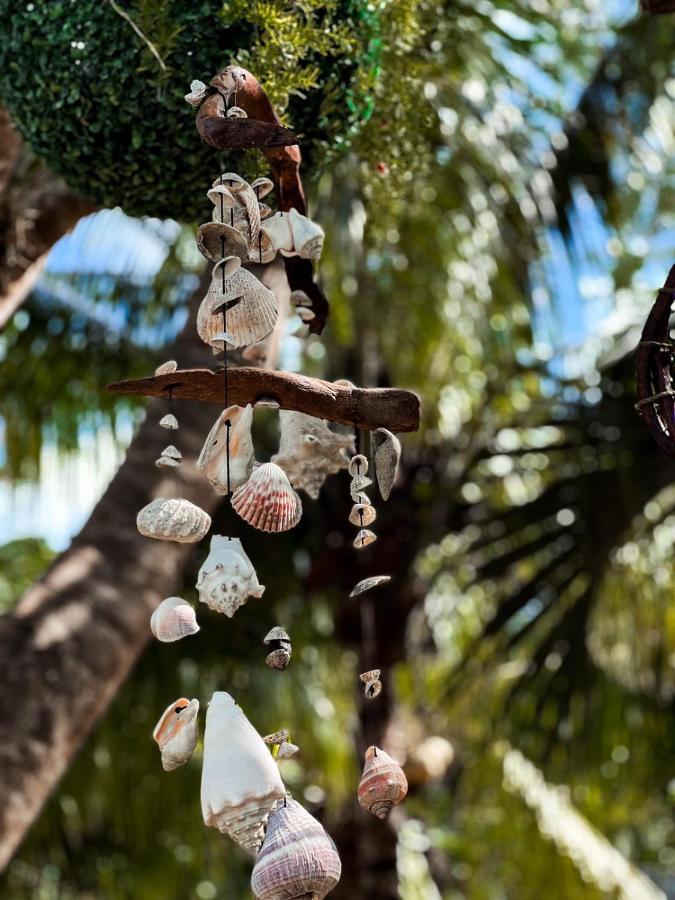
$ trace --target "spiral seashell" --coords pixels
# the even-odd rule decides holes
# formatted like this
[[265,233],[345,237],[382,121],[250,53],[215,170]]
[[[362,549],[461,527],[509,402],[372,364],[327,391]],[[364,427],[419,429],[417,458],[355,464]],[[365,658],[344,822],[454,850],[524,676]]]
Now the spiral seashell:
[[197,245],[201,255],[214,262],[228,259],[228,265],[225,276],[232,274],[238,266],[234,264],[233,260],[241,261],[247,259],[248,253],[247,243],[238,230],[226,223],[214,221],[199,226]]
[[196,542],[202,539],[209,530],[211,523],[211,518],[206,512],[186,499],[157,498],[140,510],[137,516],[137,529],[144,536],[162,540],[170,540],[182,543]]
[[320,823],[296,801],[288,797],[278,803],[270,816],[264,843],[258,855],[251,879],[251,889],[256,900],[287,900],[291,898],[321,900],[337,885],[341,875],[341,862],[334,844]]
[[292,207],[288,213],[289,222],[293,237],[293,244],[295,253],[304,259],[317,260],[321,257],[325,235],[323,230],[319,225],[300,213]]
[[179,640],[188,635],[195,634],[200,630],[196,620],[195,611],[186,601],[179,597],[169,597],[162,601],[152,614],[150,621],[150,627],[153,635],[161,642],[173,642]]
[[278,313],[275,296],[248,270],[239,268],[228,276],[226,268],[224,280],[221,267],[230,261],[226,260],[214,266],[211,285],[206,296],[200,305],[197,316],[197,328],[199,335],[204,342],[213,346],[214,339],[224,331],[231,335],[234,341],[233,347],[240,347],[259,342],[270,333],[276,324]]
[[368,526],[374,522],[377,514],[375,508],[370,504],[364,504],[358,503],[353,505],[352,509],[349,516],[349,522],[358,527]]
[[369,465],[367,457],[362,454],[357,454],[350,459],[349,463],[348,472],[352,477],[363,476],[367,474]]
[[277,800],[284,796],[285,790],[278,768],[262,739],[230,695],[224,692],[215,692],[206,715],[201,790],[201,803],[204,822],[227,834],[246,850],[255,854],[263,841],[267,819]]
[[391,576],[386,575],[384,576],[374,576],[361,580],[352,590],[349,595],[350,598],[354,598],[374,588],[385,584],[391,581]]
[[196,698],[189,701],[185,698],[181,698],[169,705],[161,717],[153,732],[153,738],[158,743],[161,755],[162,765],[165,771],[172,771],[185,763],[193,754],[198,738],[198,719],[199,703]]
[[254,469],[248,481],[233,493],[231,501],[232,508],[250,525],[262,531],[271,532],[279,532],[291,529],[299,522],[302,512],[302,505],[299,497],[293,489],[284,471],[277,464],[265,463]]
[[226,114],[226,118],[240,118],[238,119],[248,118],[248,115],[245,110],[237,106],[233,106],[228,108]]
[[384,428],[378,428],[373,432],[372,441],[374,452],[375,471],[380,495],[386,501],[389,497],[397,474],[401,453],[401,444],[396,436]]
[[356,536],[353,542],[353,546],[358,549],[362,549],[377,540],[377,535],[370,530],[366,529],[361,529]]
[[227,437],[229,421],[229,490],[233,490],[244,484],[251,475],[254,462],[254,450],[251,434],[253,408],[250,404],[245,407],[233,406],[227,408],[221,413],[208,435],[198,458],[197,464],[218,494],[224,495],[228,494],[228,441]]
[[398,805],[406,796],[408,789],[408,784],[404,773],[400,766],[387,754],[375,746],[370,746],[366,752],[365,757],[365,763],[358,789],[358,797],[359,803],[363,809],[382,819],[386,818],[394,805]]
[[239,539],[213,535],[211,542],[210,552],[199,571],[196,587],[199,593],[199,600],[215,611],[223,613],[231,618],[235,613],[247,600],[249,596],[259,598],[264,594],[265,586],[260,584],[255,570]]
[[277,760],[286,759],[290,758],[299,752],[299,746],[294,744],[289,741],[283,741],[279,746],[277,754]]
[[348,454],[354,450],[354,435],[345,435],[333,431],[325,421],[300,412],[289,410],[282,410],[279,415],[280,425],[280,442],[279,451],[271,460],[284,470],[292,486],[297,490],[303,490],[311,497],[316,499],[327,476],[348,467]]
[[173,413],[169,413],[160,419],[159,425],[164,428],[172,430],[176,430],[180,427],[177,418]]
[[155,376],[170,374],[177,371],[178,365],[175,360],[169,360],[158,366],[155,370]]

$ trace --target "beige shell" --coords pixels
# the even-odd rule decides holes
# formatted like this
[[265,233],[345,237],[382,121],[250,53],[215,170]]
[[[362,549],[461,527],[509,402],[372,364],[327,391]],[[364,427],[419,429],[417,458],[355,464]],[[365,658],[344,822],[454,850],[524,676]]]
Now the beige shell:
[[353,495],[361,492],[372,485],[372,479],[365,475],[357,475],[352,478],[350,485],[350,493]]
[[186,601],[179,597],[169,597],[162,601],[152,614],[150,621],[150,627],[153,635],[161,642],[173,642],[181,639],[186,636],[194,634],[200,630],[196,620],[195,611]]
[[283,741],[279,746],[277,754],[277,760],[286,759],[290,758],[299,752],[299,746],[294,744],[289,741]]
[[268,195],[274,189],[274,184],[272,180],[264,176],[256,179],[250,184],[256,195],[259,201],[260,200]]
[[325,235],[323,230],[319,225],[300,213],[293,207],[289,212],[290,225],[293,236],[293,244],[295,253],[304,259],[317,260],[321,257]]
[[186,499],[157,498],[140,510],[137,516],[137,529],[144,536],[162,540],[169,540],[182,543],[197,542],[205,536],[211,526],[211,518],[206,512]]
[[347,467],[349,459],[349,454],[353,452],[354,442],[354,435],[343,435],[332,430],[325,421],[296,411],[288,410],[281,410],[279,415],[280,421],[280,442],[279,451],[271,460],[283,469],[295,489],[304,491],[315,500],[319,495],[319,491],[327,476]]
[[246,111],[241,108],[236,106],[231,106],[233,107],[228,108],[226,114],[226,118],[240,118],[238,119],[248,118]]
[[380,680],[374,679],[376,680],[369,681],[364,687],[364,693],[366,698],[370,700],[375,699],[381,693],[382,689],[382,684]]
[[290,649],[290,637],[284,628],[280,626],[276,626],[271,629],[263,640],[264,644],[269,645],[275,642],[279,642],[283,645],[288,644]]
[[386,575],[382,576],[373,576],[359,581],[349,594],[349,598],[354,598],[376,587],[387,583],[391,581],[391,576]]
[[190,88],[190,92],[184,96],[185,101],[193,107],[198,107],[206,96],[207,89],[207,85],[197,79],[196,79],[191,82]]
[[389,498],[397,474],[401,453],[401,443],[395,435],[384,428],[378,428],[373,432],[372,439],[374,454],[375,471],[380,494],[385,501]]
[[[218,262],[225,259],[240,261],[247,258],[248,252],[247,242],[237,229],[228,224],[214,221],[199,226],[197,245],[201,255],[214,262]],[[230,260],[226,274],[231,274],[238,267]]]
[[365,684],[369,682],[377,680],[380,678],[381,670],[369,670],[369,671],[362,673],[359,677],[361,681]]
[[[216,208],[215,212],[219,213],[218,217],[213,219],[214,222],[229,223],[229,219],[225,217],[225,211],[234,208],[236,200],[233,194],[227,186],[218,182],[207,191],[207,196]],[[220,215],[221,211],[222,206],[222,215]]]
[[376,509],[370,504],[364,504],[358,503],[353,505],[352,509],[349,516],[349,522],[358,527],[364,527],[373,523],[376,519]]
[[249,255],[257,261],[258,240],[261,220],[259,201],[251,185],[240,176],[230,172],[215,181],[213,187],[224,186],[229,190],[234,199],[234,205],[224,215],[219,204],[214,204],[213,217],[213,222],[220,222],[224,221],[238,232],[246,245],[247,251],[241,258],[245,259]]
[[156,460],[155,465],[159,467],[174,467],[179,465],[182,458],[182,454],[174,445],[167,445],[162,452],[160,457]]
[[350,475],[354,478],[364,476],[367,474],[369,466],[368,460],[366,456],[362,454],[357,454],[350,459],[348,469]]
[[230,421],[229,438],[229,478],[230,490],[234,490],[246,482],[252,472],[254,461],[254,451],[251,434],[253,408],[250,404],[245,407],[233,406],[227,408],[219,416],[206,439],[198,459],[197,464],[218,494],[227,495],[228,488],[227,422]]
[[170,374],[178,370],[178,363],[174,360],[170,360],[165,362],[158,366],[155,370],[155,375],[157,376],[165,374]]
[[[214,268],[211,285],[206,296],[200,305],[197,317],[197,328],[199,335],[204,342],[213,346],[214,337],[225,331],[232,336],[236,348],[259,342],[272,331],[276,323],[278,314],[276,299],[273,293],[268,289],[248,270],[240,268],[223,280],[221,272],[222,263],[218,263]],[[222,345],[216,348],[222,351]]]
[[279,745],[289,739],[289,730],[284,728],[274,733],[272,733],[264,737],[263,740],[269,746]]
[[312,301],[305,291],[298,289],[291,291],[290,300],[291,304],[295,307],[309,308],[313,306]]
[[369,497],[365,493],[361,492],[351,492],[351,498],[354,504],[357,504],[365,506],[371,505]]
[[364,548],[377,540],[376,534],[367,529],[361,529],[356,536],[353,543],[353,546],[358,549]]
[[303,323],[308,323],[316,318],[315,312],[311,309],[299,307],[297,313],[299,317]]
[[289,214],[284,212],[279,212],[266,219],[262,227],[263,243],[263,262],[270,262],[279,251],[284,255],[289,256],[294,255],[294,249],[293,234],[291,228]]
[[173,413],[169,413],[160,419],[159,425],[164,428],[172,430],[175,430],[179,428],[179,424],[176,417]]
[[291,662],[291,651],[285,648],[281,647],[271,651],[266,658],[266,663],[268,667],[277,670],[285,670]]
[[293,489],[284,471],[277,465],[270,462],[261,465],[253,470],[248,482],[234,492],[231,501],[232,508],[249,524],[261,531],[278,532],[289,530],[299,523],[302,512],[302,505],[299,497]]
[[185,763],[193,754],[198,738],[198,719],[199,703],[196,698],[189,701],[185,698],[180,698],[174,703],[170,704],[160,718],[153,732],[153,737],[159,746],[162,764],[165,771],[172,771]]
[[231,618],[250,596],[257,598],[262,597],[266,586],[259,584],[257,574],[239,539],[213,535],[209,554],[200,568],[196,585],[199,595],[199,600],[215,611],[223,613]]
[[372,745],[366,752],[364,768],[358,789],[358,797],[359,803],[363,809],[370,812],[378,818],[383,819],[387,817],[393,806],[399,803],[405,798],[408,788],[407,780],[401,768],[387,753]]
[[168,457],[161,455],[155,462],[156,467],[177,467],[180,463],[178,460]]

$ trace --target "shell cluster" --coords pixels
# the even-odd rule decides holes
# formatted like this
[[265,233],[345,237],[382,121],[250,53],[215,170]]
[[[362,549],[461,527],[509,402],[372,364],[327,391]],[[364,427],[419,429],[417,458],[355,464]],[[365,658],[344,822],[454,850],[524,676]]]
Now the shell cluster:
[[365,526],[373,523],[376,517],[376,512],[364,490],[372,485],[372,481],[367,474],[369,465],[368,460],[363,454],[358,454],[350,458],[348,465],[348,470],[351,477],[350,492],[353,504],[349,517],[350,522],[360,529],[352,543],[356,549],[362,549],[375,541],[377,537],[375,533]]

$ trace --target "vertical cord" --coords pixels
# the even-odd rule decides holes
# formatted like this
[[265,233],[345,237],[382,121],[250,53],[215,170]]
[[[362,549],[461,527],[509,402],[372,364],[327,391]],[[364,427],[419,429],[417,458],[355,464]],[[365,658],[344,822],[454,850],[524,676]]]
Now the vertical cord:
[[[226,475],[227,497],[231,497],[230,450],[231,422],[229,418],[225,420],[226,432]],[[224,387],[224,399],[225,409],[229,408],[228,350],[227,341],[223,336]],[[227,335],[227,302],[225,301],[226,283],[225,263],[221,267],[223,297],[224,301],[222,309],[224,335]],[[221,222],[224,222],[224,196],[221,192],[220,199]],[[225,260],[225,237],[221,234],[221,259]],[[231,221],[233,226],[234,211],[231,207]],[[223,175],[221,170],[220,178],[221,186],[223,185]]]
[[[262,256],[262,226],[259,230],[258,239],[259,261],[261,265],[263,261]],[[260,206],[260,198],[259,193],[260,189],[257,185],[255,189],[257,202]]]

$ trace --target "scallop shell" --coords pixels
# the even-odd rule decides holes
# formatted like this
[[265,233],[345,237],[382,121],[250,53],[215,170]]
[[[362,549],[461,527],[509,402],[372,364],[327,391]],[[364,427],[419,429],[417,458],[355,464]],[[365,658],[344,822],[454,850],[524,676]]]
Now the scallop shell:
[[205,729],[201,791],[201,803],[204,822],[227,834],[246,850],[255,854],[263,841],[267,819],[277,800],[285,795],[285,790],[278,768],[262,739],[230,695],[224,692],[215,692],[207,712]]
[[205,536],[211,526],[211,518],[206,512],[186,499],[157,498],[140,510],[137,516],[137,529],[144,536],[162,540],[170,540],[182,543],[197,542]]
[[228,480],[227,423],[230,422],[229,437],[229,487],[231,491],[243,485],[251,475],[254,462],[254,450],[251,434],[253,408],[250,404],[245,407],[233,406],[227,408],[221,413],[208,435],[198,458],[197,464],[218,494],[224,495],[228,494]]
[[391,576],[385,575],[383,576],[374,576],[361,580],[352,590],[349,595],[350,598],[354,598],[374,588],[385,584],[391,581]]
[[185,763],[193,754],[198,738],[198,720],[199,702],[196,698],[189,701],[185,698],[180,698],[174,703],[170,704],[162,715],[153,732],[153,738],[158,743],[161,755],[162,765],[165,771],[172,771]]
[[196,587],[199,593],[199,600],[215,611],[221,612],[231,618],[235,613],[247,600],[249,596],[259,598],[264,594],[265,586],[260,584],[254,568],[243,548],[240,539],[214,535],[211,541],[210,552],[199,571]]
[[164,428],[168,429],[175,430],[179,428],[179,424],[176,417],[173,413],[169,413],[160,419],[159,425]]
[[162,601],[152,614],[150,621],[150,627],[154,636],[161,642],[173,642],[181,639],[186,636],[194,634],[200,630],[196,620],[195,611],[186,601],[179,597],[169,597]]
[[291,529],[299,522],[302,512],[302,505],[299,497],[293,489],[285,473],[277,464],[269,462],[256,467],[247,482],[233,493],[231,501],[232,508],[249,524],[262,531],[271,532],[279,532]]
[[380,495],[386,501],[389,497],[397,474],[401,453],[401,443],[395,435],[384,428],[378,428],[373,432],[372,439],[374,454],[375,471]]
[[363,476],[367,474],[369,465],[367,457],[362,454],[357,454],[350,459],[348,469],[349,473],[352,477]]
[[[199,226],[197,245],[199,250],[202,255],[213,262],[217,262],[227,258],[241,260],[247,258],[248,252],[247,242],[237,229],[228,224],[217,221],[213,221]],[[235,266],[231,263],[227,272],[228,276]]]
[[[233,347],[240,347],[259,342],[270,333],[276,324],[278,313],[275,296],[248,270],[239,267],[233,274],[222,278],[221,262],[214,267],[211,285],[206,296],[200,305],[197,317],[197,328],[199,335],[204,342],[212,345],[213,340],[224,331],[231,335],[234,341]],[[217,346],[222,352],[222,346]]]
[[353,505],[352,509],[349,516],[349,522],[358,527],[368,526],[374,522],[377,514],[375,508],[370,504],[364,504],[358,503]]
[[353,546],[358,549],[365,547],[377,540],[377,535],[368,529],[361,529],[356,536],[353,543]]
[[405,798],[408,788],[407,780],[402,769],[388,754],[374,746],[370,746],[366,752],[364,768],[358,789],[358,797],[359,803],[363,809],[382,819],[386,818],[394,805],[398,805]]
[[251,889],[256,900],[282,900],[292,898],[305,898],[313,900],[322,900],[337,884],[341,875],[341,862],[333,842],[320,823],[303,808],[297,801],[287,798],[278,804],[270,816],[264,843],[257,858],[251,879]]
[[354,435],[345,435],[333,431],[324,420],[291,410],[281,410],[279,415],[280,427],[280,444],[278,453],[271,460],[283,469],[295,489],[304,491],[312,498],[316,499],[327,476],[348,467],[349,454],[353,452],[354,444]]
[[292,207],[289,212],[289,222],[293,237],[293,244],[295,253],[304,259],[317,260],[321,257],[325,235],[323,230],[319,225],[300,213]]
[[177,371],[178,365],[175,360],[170,360],[165,362],[158,366],[155,370],[155,376],[170,374]]

